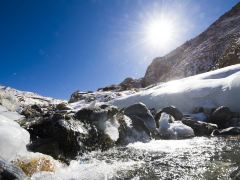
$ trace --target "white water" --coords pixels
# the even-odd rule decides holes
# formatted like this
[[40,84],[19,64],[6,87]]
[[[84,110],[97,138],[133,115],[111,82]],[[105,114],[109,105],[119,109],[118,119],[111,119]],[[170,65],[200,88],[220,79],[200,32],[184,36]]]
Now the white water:
[[207,138],[199,137],[197,138],[182,140],[153,140],[148,143],[133,143],[124,148],[115,148],[105,152],[93,152],[82,157],[77,161],[72,161],[68,167],[60,168],[54,173],[47,173],[45,172],[36,174],[31,178],[34,180],[48,180],[52,179],[63,180],[94,180],[117,179],[164,179],[168,178],[173,179],[207,179],[211,178],[216,179],[228,179],[230,172],[234,169],[234,165],[240,161],[239,154],[236,150],[240,143],[229,142],[222,139],[214,138]]

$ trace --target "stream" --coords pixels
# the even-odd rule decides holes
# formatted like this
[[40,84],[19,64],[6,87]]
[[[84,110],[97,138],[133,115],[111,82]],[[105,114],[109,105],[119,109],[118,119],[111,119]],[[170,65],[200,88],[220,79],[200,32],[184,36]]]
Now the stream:
[[195,138],[183,140],[153,140],[147,143],[143,143],[139,142],[130,144],[126,147],[122,147],[114,148],[104,152],[92,152],[81,157],[76,161],[72,161],[68,167],[60,168],[54,173],[43,173],[35,174],[31,179],[72,179],[89,179],[136,179],[134,180],[143,179],[190,179],[229,179],[230,173],[237,168],[240,161],[240,152],[239,147],[240,141],[235,137],[226,137],[228,138],[218,137],[209,138],[203,137],[195,137]]

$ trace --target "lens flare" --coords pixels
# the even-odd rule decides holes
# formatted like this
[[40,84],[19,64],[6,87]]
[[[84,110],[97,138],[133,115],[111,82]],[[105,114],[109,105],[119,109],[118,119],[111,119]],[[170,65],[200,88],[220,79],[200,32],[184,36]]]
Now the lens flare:
[[169,19],[165,18],[156,18],[154,19],[153,19],[146,24],[145,33],[145,41],[150,48],[163,48],[164,46],[168,46],[174,38],[174,25]]

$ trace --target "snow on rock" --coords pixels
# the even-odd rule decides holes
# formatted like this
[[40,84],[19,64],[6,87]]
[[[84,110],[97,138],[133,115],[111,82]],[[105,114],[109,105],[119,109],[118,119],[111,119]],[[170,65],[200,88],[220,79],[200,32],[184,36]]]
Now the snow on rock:
[[239,104],[240,100],[240,65],[238,64],[210,72],[186,78],[178,80],[171,81],[157,85],[153,87],[147,88],[141,91],[134,94],[115,99],[109,102],[109,103],[117,106],[121,108],[129,106],[137,102],[141,102],[147,105],[148,108],[152,108],[159,109],[172,105],[179,109],[181,111],[185,113],[191,113],[194,107],[198,107],[215,108],[219,106],[224,106],[228,107],[233,111],[240,112],[240,108]]
[[76,95],[75,99],[73,99],[72,94],[70,101],[71,99],[70,107],[75,110],[79,110],[83,108],[88,108],[103,104],[104,104],[112,100],[120,97],[124,97],[135,93],[137,91],[132,90],[128,90],[126,91],[119,92],[111,91],[99,91],[88,93],[80,92],[76,92],[72,93]]
[[0,106],[0,156],[5,160],[9,161],[13,160],[17,155],[27,152],[26,147],[30,140],[30,136],[28,132],[22,128],[20,126],[15,120],[17,120],[23,116],[18,115],[18,117],[15,112],[7,112],[5,108],[2,106]]
[[171,139],[184,138],[193,137],[194,135],[193,129],[190,127],[183,124],[182,122],[178,121],[174,121],[173,123],[169,123],[170,119],[170,115],[167,114],[163,112],[161,115],[159,122],[159,132],[160,136],[166,138]]

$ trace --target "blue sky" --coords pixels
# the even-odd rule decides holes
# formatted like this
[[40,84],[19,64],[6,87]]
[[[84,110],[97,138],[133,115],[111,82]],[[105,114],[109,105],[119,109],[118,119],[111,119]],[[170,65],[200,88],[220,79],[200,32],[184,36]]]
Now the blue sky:
[[[100,0],[20,0],[0,0],[0,84],[10,86],[22,90],[36,92],[42,95],[67,99],[73,91],[78,89],[83,91],[96,89],[111,84],[120,82],[126,77],[130,76],[136,78],[143,76],[147,67],[151,62],[154,57],[161,56],[197,35],[204,30],[221,15],[228,10],[238,2],[237,0],[180,0]],[[176,36],[170,47],[164,49],[152,47],[144,41],[143,35],[144,27],[148,25],[149,17],[157,18],[158,13],[167,14],[169,19],[175,18],[174,33]]]

